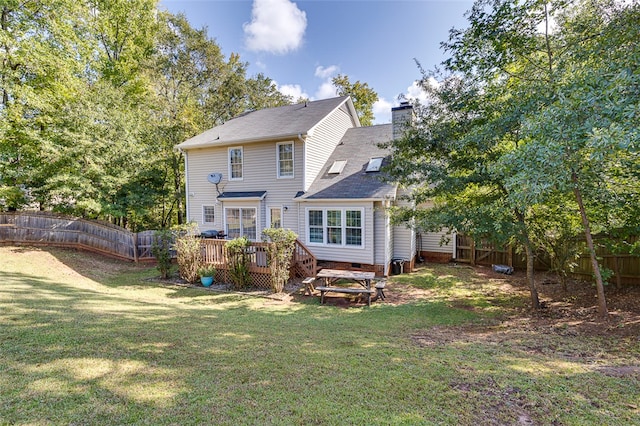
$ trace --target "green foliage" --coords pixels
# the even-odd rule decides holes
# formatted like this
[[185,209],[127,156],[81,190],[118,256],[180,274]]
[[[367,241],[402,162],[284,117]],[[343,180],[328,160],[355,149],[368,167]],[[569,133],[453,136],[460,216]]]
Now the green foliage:
[[632,229],[639,215],[640,178],[640,135],[637,129],[640,76],[637,65],[640,61],[637,41],[640,36],[640,4],[602,0],[579,2],[531,0],[520,2],[505,0],[478,0],[468,15],[469,27],[463,30],[452,30],[443,47],[450,57],[444,61],[442,69],[424,73],[421,85],[428,95],[428,104],[418,107],[419,123],[406,137],[393,143],[394,158],[388,172],[401,183],[418,187],[411,197],[417,207],[428,201],[436,204],[431,211],[405,209],[398,214],[401,219],[414,218],[428,229],[440,226],[498,241],[514,240],[527,251],[530,288],[535,291],[533,276],[533,230],[545,228],[544,207],[572,198],[575,210],[554,210],[558,216],[552,218],[552,224],[580,223],[586,239],[596,277],[601,315],[607,315],[602,283],[591,235],[614,227]]
[[293,231],[281,228],[269,228],[264,230],[262,240],[270,244],[267,249],[269,260],[269,264],[271,275],[271,282],[272,290],[276,293],[282,292],[289,278],[291,262],[295,248],[295,242],[297,238],[297,234]]
[[209,264],[205,264],[198,269],[198,273],[200,277],[215,277],[216,272],[216,268],[213,265]]
[[179,273],[181,278],[190,283],[197,282],[200,276],[198,272],[202,262],[202,247],[197,225],[193,224],[187,224],[176,228],[177,235],[175,243],[175,249],[177,253],[177,261],[179,269]]
[[350,96],[352,100],[361,124],[364,126],[369,126],[373,124],[374,117],[373,110],[373,106],[378,99],[377,93],[365,83],[358,81],[351,83],[348,76],[344,75],[338,75],[332,79],[332,83],[337,89],[337,94],[340,96]]
[[151,249],[151,251],[157,262],[157,268],[160,273],[162,278],[165,279],[169,276],[172,264],[172,256],[171,251],[173,247],[174,233],[168,229],[155,231]]
[[578,237],[581,230],[580,223],[576,215],[572,213],[577,207],[569,200],[563,201],[558,197],[555,204],[543,205],[536,206],[536,216],[538,220],[532,224],[532,242],[538,249],[543,251],[550,260],[550,271],[555,273],[559,276],[564,289],[567,290],[567,280],[577,265],[577,261],[584,249],[583,244]]
[[250,274],[250,262],[251,262],[249,250],[251,243],[245,236],[228,241],[225,245],[225,247],[227,254],[227,261],[229,265],[229,272],[235,288],[238,289],[244,289],[250,286],[252,281]]
[[134,230],[167,228],[184,222],[185,199],[183,177],[184,160],[181,153],[173,149],[175,145],[246,110],[289,103],[290,99],[278,92],[273,81],[263,75],[246,78],[247,64],[235,53],[226,59],[217,43],[208,37],[206,29],[195,30],[184,17],[158,10],[158,0],[91,0],[84,2],[68,0],[38,0],[22,2],[10,0],[2,3],[0,10],[0,196],[3,209],[17,209],[36,204],[39,208],[106,220]]

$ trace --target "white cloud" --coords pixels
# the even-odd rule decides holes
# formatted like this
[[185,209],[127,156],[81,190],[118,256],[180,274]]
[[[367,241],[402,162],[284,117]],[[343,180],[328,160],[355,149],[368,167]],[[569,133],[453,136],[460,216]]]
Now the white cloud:
[[264,51],[277,54],[283,54],[296,50],[302,45],[307,23],[306,13],[298,9],[297,5],[289,0],[253,0],[252,21],[243,25],[243,29],[246,37],[245,42],[248,49],[254,51]]
[[[416,99],[423,103],[428,99],[426,92],[419,86],[417,81],[414,81],[411,86],[408,87],[404,96],[409,100],[413,100]],[[437,81],[434,79],[432,79],[431,83],[437,84]]]
[[320,85],[316,91],[315,95],[315,99],[325,99],[335,97],[337,97],[336,88],[330,80],[324,82]]
[[379,98],[373,105],[373,111],[375,119],[373,124],[383,124],[391,122],[391,109],[394,105],[383,98]]
[[276,84],[277,90],[286,95],[291,96],[294,102],[301,98],[309,99],[309,95],[305,92],[300,85],[296,84],[288,84],[280,86]]
[[332,66],[325,67],[321,66],[317,66],[315,72],[315,76],[324,80],[333,78],[333,76],[339,72],[339,67],[335,65],[330,65]]
[[338,65],[332,65],[325,67],[320,65],[316,67],[314,76],[323,80],[317,89],[315,95],[315,99],[324,99],[331,98],[337,96],[336,89],[332,82],[332,78],[339,73],[340,69]]

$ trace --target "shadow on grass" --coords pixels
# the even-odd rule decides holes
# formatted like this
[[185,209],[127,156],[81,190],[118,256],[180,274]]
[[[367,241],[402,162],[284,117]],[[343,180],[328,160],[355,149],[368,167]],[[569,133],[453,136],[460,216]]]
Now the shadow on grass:
[[[81,280],[74,275],[45,278],[32,274],[0,271],[0,356],[4,366],[0,369],[2,422],[14,424],[198,424],[215,422],[224,424],[476,424],[499,419],[501,424],[516,424],[522,419],[542,424],[552,417],[559,423],[605,423],[613,417],[632,424],[639,414],[630,407],[638,401],[638,381],[632,377],[612,378],[589,369],[594,360],[604,363],[602,343],[597,340],[570,338],[537,331],[485,338],[458,328],[483,318],[477,312],[451,308],[449,299],[423,300],[401,305],[377,304],[371,308],[343,309],[333,306],[319,306],[318,298],[307,298],[288,305],[265,303],[264,299],[222,294],[174,297],[183,290],[123,281],[111,274],[103,279]],[[437,330],[452,332],[429,346],[416,341],[415,335],[432,337]],[[606,410],[596,407],[597,401],[607,401]]]

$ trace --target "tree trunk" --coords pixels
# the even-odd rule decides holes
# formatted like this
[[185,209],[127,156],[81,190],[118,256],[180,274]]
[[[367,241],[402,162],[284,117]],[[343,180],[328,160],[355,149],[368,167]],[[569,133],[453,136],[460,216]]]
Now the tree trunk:
[[596,254],[592,236],[590,228],[590,224],[583,201],[581,192],[578,185],[578,179],[577,175],[574,171],[572,174],[573,190],[579,209],[591,262],[596,281],[597,294],[598,298],[598,309],[599,315],[603,318],[608,317],[608,313],[604,291],[604,285]]
[[[185,221],[185,208],[183,208],[183,184],[181,178],[181,166],[183,158],[181,153],[173,156],[172,161],[173,170],[174,178],[174,194],[176,206],[177,220],[177,225],[182,225]],[[189,195],[185,194],[187,196]]]
[[536,310],[540,308],[539,298],[537,290],[535,283],[534,272],[534,254],[530,244],[527,237],[527,240],[524,245],[525,247],[526,259],[527,271],[526,269],[527,280],[530,290],[530,294],[531,298],[532,308]]
[[515,208],[514,212],[520,224],[522,225],[524,242],[523,244],[525,249],[527,270],[526,269],[527,280],[530,290],[531,303],[534,310],[538,310],[540,307],[539,297],[535,283],[534,268],[534,261],[535,259],[534,254],[528,234],[527,227],[525,220],[525,215],[519,210]]

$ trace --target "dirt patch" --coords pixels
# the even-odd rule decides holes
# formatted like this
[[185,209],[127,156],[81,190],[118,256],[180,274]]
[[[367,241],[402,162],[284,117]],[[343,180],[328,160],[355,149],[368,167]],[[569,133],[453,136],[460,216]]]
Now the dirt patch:
[[503,298],[509,296],[521,300],[522,309],[513,308],[502,321],[504,326],[523,328],[530,330],[547,330],[557,334],[568,335],[611,336],[637,338],[640,334],[640,285],[626,285],[619,289],[614,286],[607,286],[605,292],[609,316],[605,319],[600,318],[598,311],[596,289],[592,283],[578,280],[569,280],[566,289],[555,275],[547,273],[536,273],[536,281],[542,308],[537,310],[530,309],[530,294],[524,272],[518,272],[510,276],[497,273],[487,267],[475,267],[475,271],[478,276],[491,280],[500,280],[501,284],[498,290]]
[[609,376],[622,378],[624,377],[635,376],[640,381],[640,366],[605,366],[594,369],[597,371]]
[[[495,272],[489,267],[478,266],[472,267],[464,265],[457,268],[468,274],[472,282],[464,285],[478,286],[478,290],[489,303],[500,307],[504,314],[495,320],[503,327],[525,331],[538,331],[567,336],[578,335],[627,337],[632,339],[640,337],[640,285],[626,285],[621,290],[609,285],[606,289],[606,295],[609,314],[607,319],[601,319],[598,313],[596,291],[592,284],[584,281],[569,280],[566,291],[560,282],[553,274],[537,273],[536,280],[542,308],[536,311],[530,310],[530,292],[523,272],[507,275]],[[386,298],[382,300],[372,299],[377,303],[394,306],[422,301],[430,301],[440,296],[438,289],[421,288],[400,282],[392,276],[388,279],[385,291]],[[367,304],[363,298],[329,294],[325,299],[327,304],[345,308],[359,308]],[[436,329],[430,331],[431,335],[420,339],[421,345],[431,340],[437,343],[447,341],[446,335],[452,331]],[[447,301],[452,308],[476,311],[483,309],[472,305],[463,299],[452,299]],[[482,329],[466,330],[468,339],[472,340],[485,333],[495,333],[501,331],[492,327]],[[294,300],[300,300],[311,296],[303,296],[300,284],[297,290],[293,292]],[[459,339],[464,338],[456,334],[461,330],[454,330],[451,339]]]

